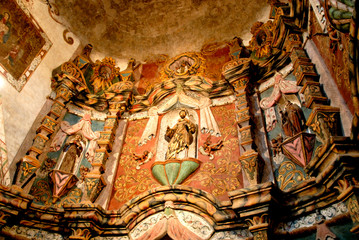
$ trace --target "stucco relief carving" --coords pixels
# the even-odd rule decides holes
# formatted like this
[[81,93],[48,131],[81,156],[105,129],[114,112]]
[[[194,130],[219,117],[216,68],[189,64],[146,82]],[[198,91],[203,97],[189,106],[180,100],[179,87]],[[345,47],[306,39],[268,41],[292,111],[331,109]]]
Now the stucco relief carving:
[[165,211],[157,213],[147,218],[142,221],[131,231],[129,235],[131,239],[136,240],[153,239],[157,239],[166,235],[170,236],[173,239],[193,239],[204,240],[210,238],[214,231],[213,226],[209,223],[202,217],[194,213],[187,211],[174,209],[174,205],[172,201],[165,202]]

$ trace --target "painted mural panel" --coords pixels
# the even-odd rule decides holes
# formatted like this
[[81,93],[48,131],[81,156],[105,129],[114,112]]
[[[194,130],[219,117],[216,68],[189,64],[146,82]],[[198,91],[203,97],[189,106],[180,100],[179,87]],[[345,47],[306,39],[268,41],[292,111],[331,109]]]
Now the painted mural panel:
[[0,73],[4,75],[11,84],[20,92],[23,87],[29,78],[49,49],[51,45],[51,43],[45,34],[38,25],[20,0],[8,0],[6,1],[0,1],[0,57]]
[[142,154],[146,150],[153,153],[155,149],[155,140],[153,139],[143,146],[137,146],[148,121],[147,119],[140,119],[142,120],[130,121],[129,123],[121,155],[119,161],[117,173],[115,179],[113,196],[112,197],[109,205],[109,209],[118,209],[125,203],[139,194],[161,185],[152,177],[150,167],[151,162],[144,165],[139,169],[136,169],[138,163],[133,158],[133,154]]
[[313,40],[315,44],[318,49],[321,56],[325,62],[332,76],[336,83],[341,94],[348,106],[348,107],[352,113],[354,111],[354,107],[353,102],[351,97],[349,75],[349,35],[338,32],[336,32],[333,28],[330,37],[323,37],[323,32],[320,26],[316,17],[312,13],[311,17],[313,36]]
[[[229,54],[230,50],[227,42],[217,42],[219,43],[207,44],[201,49],[201,54],[197,53],[205,60],[201,64],[203,71],[202,75],[210,80],[215,81],[222,79],[222,75],[221,73],[223,65],[231,59]],[[146,60],[147,63],[143,64],[143,68],[141,78],[138,84],[138,93],[143,94],[155,85],[167,79],[160,76],[160,72],[164,69],[170,60],[168,56],[164,55],[162,55]]]
[[204,46],[201,51],[202,55],[206,61],[205,62],[205,77],[207,77],[214,81],[222,78],[222,68],[225,63],[231,60],[230,55],[230,49],[227,43],[225,42],[220,42],[216,43],[210,44]]

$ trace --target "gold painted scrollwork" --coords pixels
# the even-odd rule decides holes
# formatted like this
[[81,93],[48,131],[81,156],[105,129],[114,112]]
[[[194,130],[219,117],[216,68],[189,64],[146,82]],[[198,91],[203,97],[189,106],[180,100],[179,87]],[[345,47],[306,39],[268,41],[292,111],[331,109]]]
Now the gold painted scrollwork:
[[74,63],[70,62],[65,62],[65,63],[61,65],[61,71],[66,73],[66,76],[72,81],[76,84],[76,88],[80,91],[80,90],[87,89],[85,82],[85,79],[82,72]]
[[67,29],[66,28],[63,32],[63,37],[66,43],[69,43],[67,44],[72,45],[74,43],[74,39],[66,34],[70,33],[71,32]]
[[304,175],[301,171],[296,169],[296,165],[293,163],[289,161],[284,161],[280,166],[278,172],[279,173],[278,177],[278,181],[280,189],[285,189],[291,184],[296,184],[301,181],[304,180],[305,176]]

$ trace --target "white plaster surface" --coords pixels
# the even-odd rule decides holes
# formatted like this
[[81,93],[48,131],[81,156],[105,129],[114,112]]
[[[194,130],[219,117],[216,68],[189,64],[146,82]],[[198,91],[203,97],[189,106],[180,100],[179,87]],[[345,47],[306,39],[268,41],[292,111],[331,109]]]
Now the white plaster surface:
[[75,43],[71,46],[65,42],[62,35],[64,30],[63,26],[52,19],[48,12],[47,5],[40,1],[33,1],[33,5],[30,6],[30,11],[32,15],[47,35],[53,44],[49,51],[20,93],[14,88],[2,77],[0,77],[0,91],[3,101],[3,106],[6,144],[8,149],[9,164],[13,161],[14,157],[38,114],[45,102],[47,97],[51,92],[50,84],[52,71],[62,63],[69,60],[79,45],[79,41],[74,37]]

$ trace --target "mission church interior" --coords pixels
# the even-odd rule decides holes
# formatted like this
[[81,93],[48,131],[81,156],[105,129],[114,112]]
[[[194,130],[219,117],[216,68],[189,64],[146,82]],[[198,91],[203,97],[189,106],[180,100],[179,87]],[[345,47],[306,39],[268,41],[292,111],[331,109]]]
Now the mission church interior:
[[190,240],[258,240],[277,239],[306,240],[359,239],[359,21],[357,17],[359,2],[354,0],[173,0],[81,0],[7,0],[0,2],[0,239],[152,240],[157,239]]

